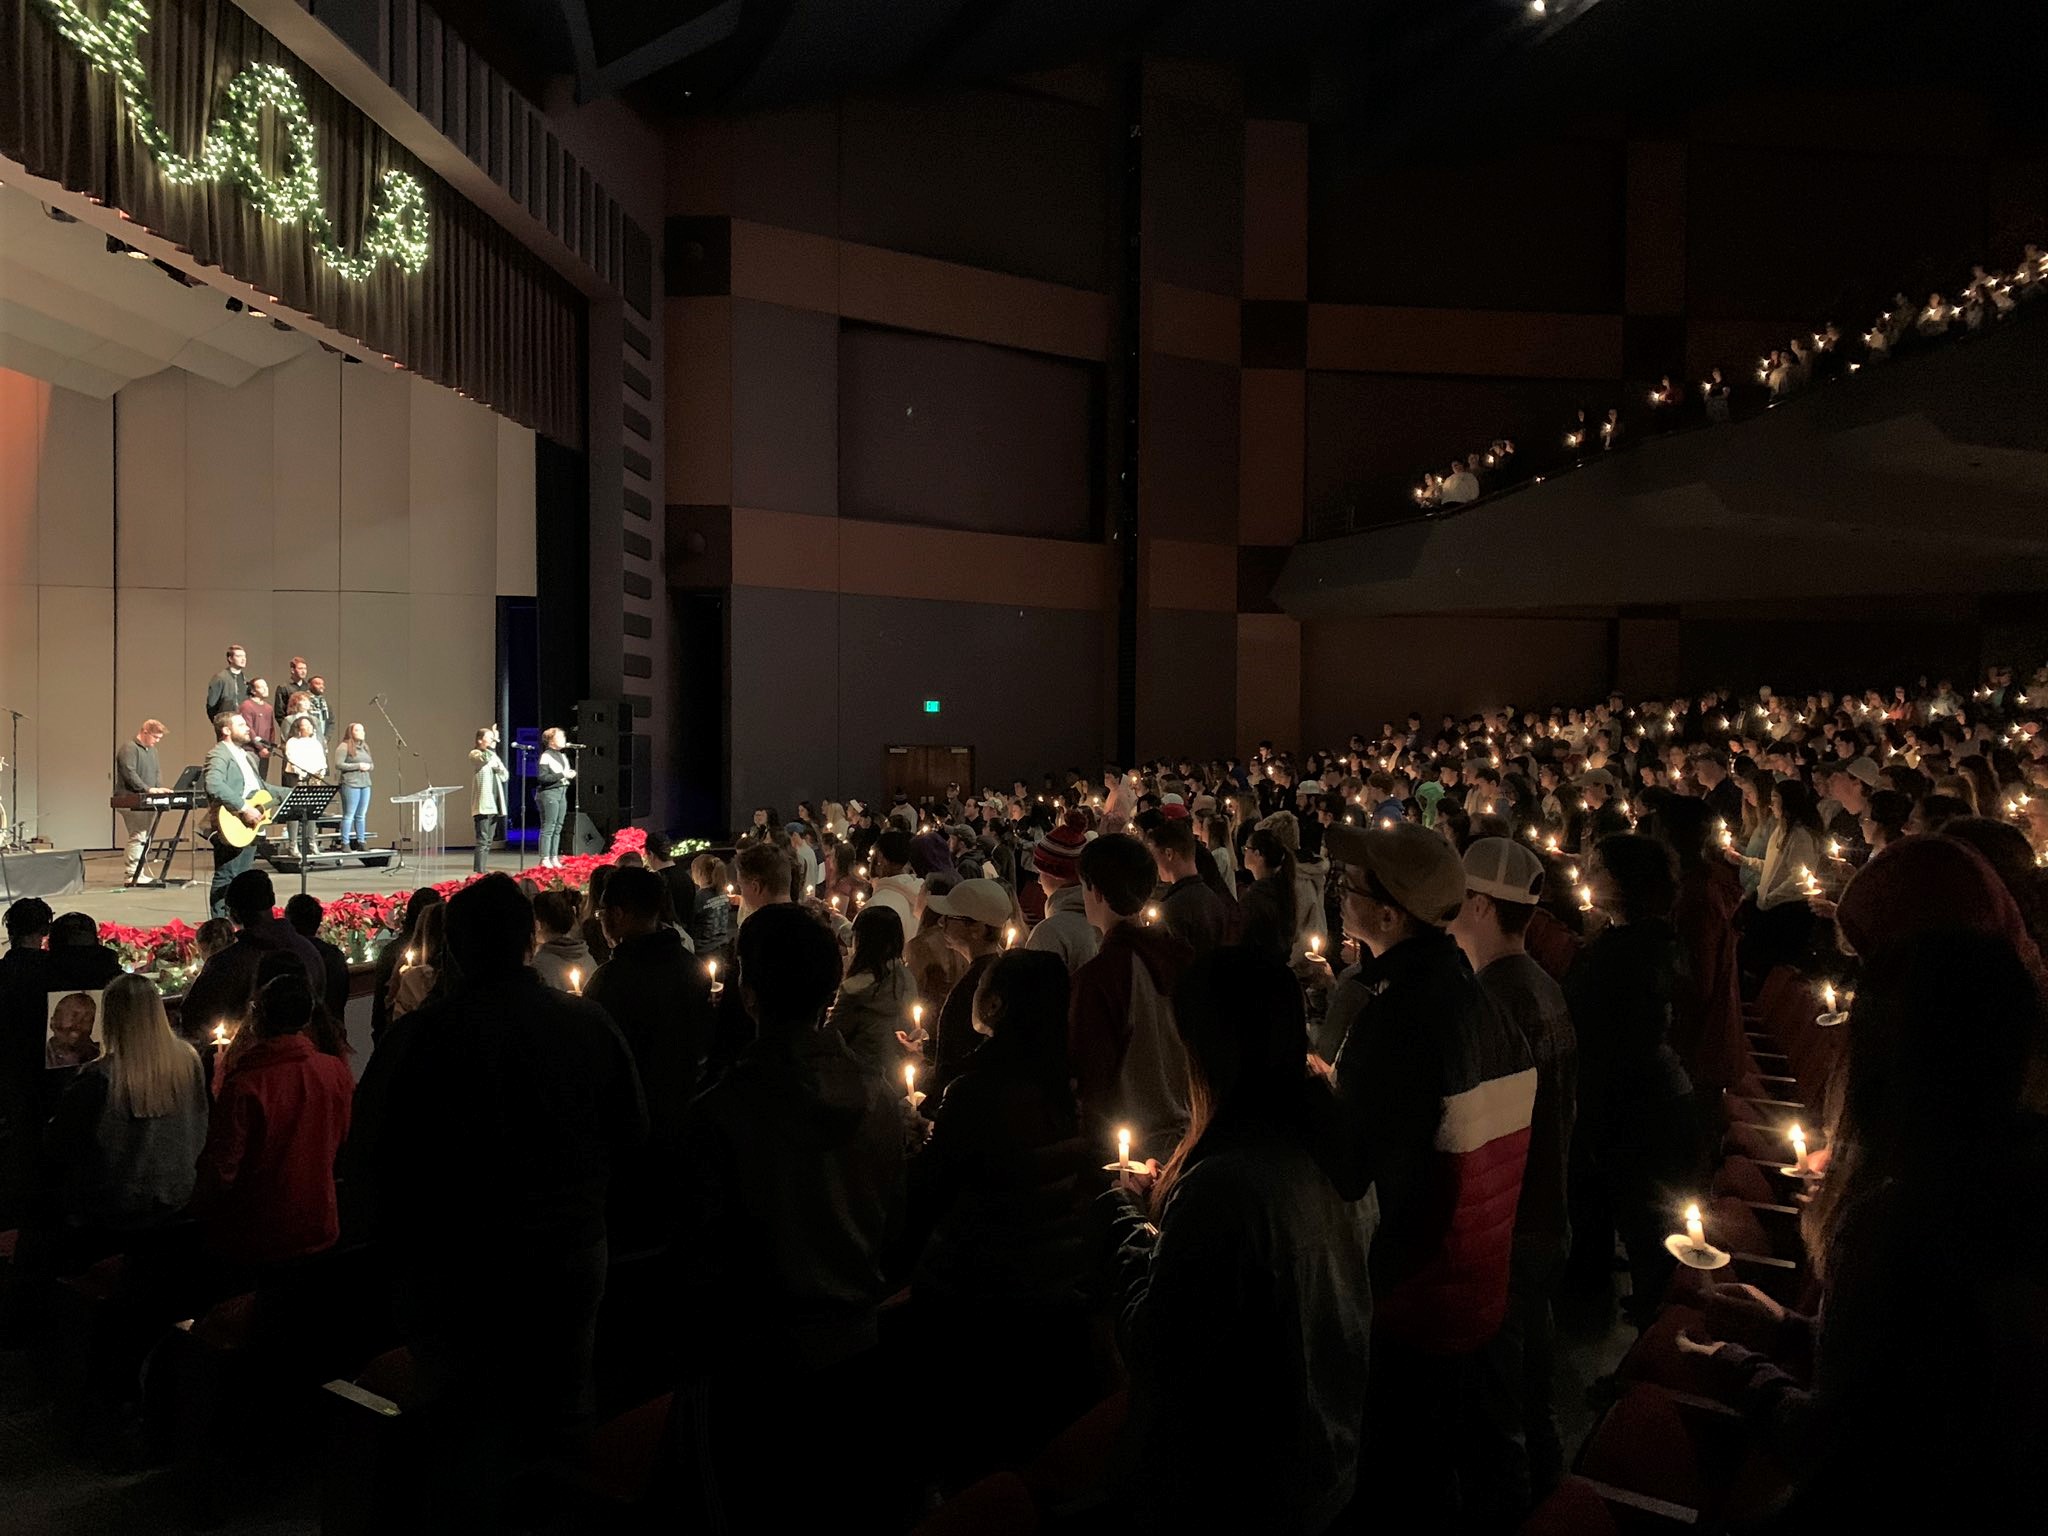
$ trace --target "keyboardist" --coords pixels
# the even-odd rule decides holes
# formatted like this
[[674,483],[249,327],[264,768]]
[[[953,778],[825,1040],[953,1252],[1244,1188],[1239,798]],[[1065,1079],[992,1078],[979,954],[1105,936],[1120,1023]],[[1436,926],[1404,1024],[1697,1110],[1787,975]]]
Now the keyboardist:
[[[163,723],[153,718],[144,721],[133,739],[120,745],[113,764],[116,796],[165,793],[156,748],[167,732]],[[141,807],[120,811],[127,832],[124,877],[136,884],[153,884],[150,876],[139,868],[156,813]]]

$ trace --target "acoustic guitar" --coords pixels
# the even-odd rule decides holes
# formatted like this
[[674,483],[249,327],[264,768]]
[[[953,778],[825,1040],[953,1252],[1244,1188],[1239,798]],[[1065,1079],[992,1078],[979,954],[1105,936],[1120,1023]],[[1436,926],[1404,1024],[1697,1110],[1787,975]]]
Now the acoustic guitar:
[[221,805],[217,810],[217,830],[222,841],[235,848],[249,847],[272,822],[283,802],[268,790],[260,788],[249,796],[245,808],[257,808],[261,813],[259,819],[253,826],[246,823],[238,812]]

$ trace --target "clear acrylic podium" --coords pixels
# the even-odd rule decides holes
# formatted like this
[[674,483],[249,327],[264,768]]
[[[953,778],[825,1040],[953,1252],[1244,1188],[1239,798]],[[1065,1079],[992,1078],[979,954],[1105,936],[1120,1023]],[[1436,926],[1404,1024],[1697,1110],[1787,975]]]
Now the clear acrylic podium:
[[446,854],[446,797],[459,791],[461,786],[430,786],[419,791],[392,797],[390,803],[406,808],[408,823],[407,848],[417,860],[438,860]]

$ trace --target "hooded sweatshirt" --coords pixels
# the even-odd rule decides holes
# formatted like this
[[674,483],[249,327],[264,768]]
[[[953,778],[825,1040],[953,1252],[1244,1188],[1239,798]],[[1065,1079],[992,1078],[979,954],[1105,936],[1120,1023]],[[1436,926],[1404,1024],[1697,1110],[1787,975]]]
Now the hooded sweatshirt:
[[1088,1134],[1101,1137],[1116,1125],[1133,1130],[1134,1156],[1163,1154],[1186,1128],[1189,1116],[1186,1055],[1173,1018],[1172,991],[1194,955],[1188,946],[1165,929],[1127,921],[1116,924],[1104,938],[1098,955],[1074,974],[1069,1017],[1069,1051]]
[[843,1038],[857,1061],[889,1082],[900,1082],[902,1066],[912,1059],[896,1038],[897,1031],[909,1031],[913,1025],[912,1008],[919,1000],[917,988],[908,966],[900,960],[890,963],[879,977],[865,971],[846,978],[828,1022]]
[[[577,990],[590,981],[599,964],[577,931],[569,935],[549,939],[538,947],[531,964],[547,986],[554,990],[567,992]],[[571,987],[570,974],[573,970],[576,975],[576,987]]]

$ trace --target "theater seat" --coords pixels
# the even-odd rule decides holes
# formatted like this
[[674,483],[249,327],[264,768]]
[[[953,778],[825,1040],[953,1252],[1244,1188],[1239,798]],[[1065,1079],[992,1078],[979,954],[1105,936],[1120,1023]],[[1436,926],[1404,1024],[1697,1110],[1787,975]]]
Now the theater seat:
[[1022,1472],[1023,1480],[1046,1510],[1056,1511],[1091,1502],[1104,1494],[1108,1486],[1110,1463],[1130,1410],[1127,1390],[1110,1396],[1056,1437]]
[[1619,1529],[1609,1508],[1591,1483],[1582,1478],[1568,1476],[1520,1527],[1520,1536],[1619,1536]]
[[1024,1480],[1012,1472],[999,1472],[967,1488],[915,1526],[911,1536],[1034,1536],[1041,1524],[1038,1509]]
[[674,1393],[667,1393],[633,1408],[600,1426],[593,1437],[577,1482],[588,1492],[610,1504],[625,1508],[637,1503],[646,1490],[667,1431],[674,1403]]
[[1700,1509],[1706,1489],[1697,1453],[1679,1407],[1667,1392],[1637,1383],[1616,1402],[1588,1440],[1576,1469],[1581,1475],[1695,1509]]
[[1699,1340],[1710,1338],[1703,1311],[1692,1306],[1676,1305],[1664,1307],[1626,1353],[1617,1371],[1624,1380],[1644,1382],[1698,1395],[1711,1395],[1709,1380],[1696,1357],[1682,1353],[1675,1340],[1682,1331]]
[[1712,1191],[1716,1196],[1727,1195],[1748,1202],[1776,1203],[1780,1192],[1773,1186],[1770,1177],[1758,1163],[1745,1156],[1735,1156],[1725,1160],[1713,1178]]

